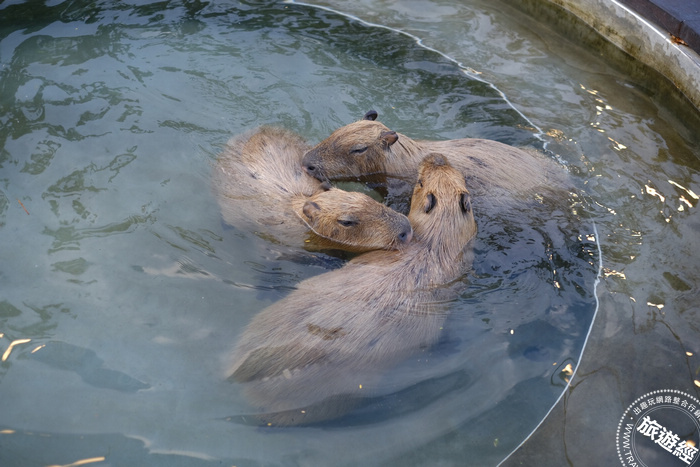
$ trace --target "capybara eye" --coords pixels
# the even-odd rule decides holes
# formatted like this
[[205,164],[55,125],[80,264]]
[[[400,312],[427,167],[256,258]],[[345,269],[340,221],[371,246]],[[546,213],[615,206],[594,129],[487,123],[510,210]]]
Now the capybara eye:
[[350,153],[356,155],[362,154],[363,153],[367,151],[368,147],[366,146],[357,146],[352,148],[351,147]]
[[470,197],[468,193],[462,193],[461,195],[460,204],[461,208],[464,213],[468,213],[472,210],[471,206]]
[[429,213],[436,205],[437,201],[436,197],[435,197],[432,193],[427,195],[425,205],[425,213]]
[[356,219],[338,219],[337,221],[341,226],[346,227],[351,227],[356,225],[360,222]]

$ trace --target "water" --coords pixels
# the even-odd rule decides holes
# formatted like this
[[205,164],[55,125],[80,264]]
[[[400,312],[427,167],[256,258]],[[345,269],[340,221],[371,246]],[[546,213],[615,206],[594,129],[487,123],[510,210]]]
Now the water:
[[[526,438],[560,396],[581,357],[583,389],[602,379],[605,390],[568,391],[611,440],[624,407],[653,386],[692,391],[698,365],[697,290],[698,117],[667,87],[604,47],[589,52],[503,3],[434,1],[322,3],[370,22],[401,29],[423,40],[314,7],[273,2],[203,3],[52,2],[46,5],[3,3],[0,12],[0,328],[0,464],[30,466],[101,460],[111,465],[494,465]],[[222,364],[243,327],[255,313],[282,297],[301,280],[342,264],[341,260],[271,245],[256,236],[223,225],[209,185],[211,164],[220,146],[231,136],[263,123],[280,124],[315,142],[372,108],[377,109],[383,124],[416,138],[486,137],[517,145],[547,146],[583,192],[573,216],[559,213],[544,221],[532,211],[480,217],[476,261],[438,347],[386,375],[396,385],[347,418],[319,427],[265,430],[231,421],[250,408],[222,373]],[[601,304],[585,354],[580,356],[596,307],[594,284],[602,258]],[[567,433],[570,452],[583,451],[585,427]]]

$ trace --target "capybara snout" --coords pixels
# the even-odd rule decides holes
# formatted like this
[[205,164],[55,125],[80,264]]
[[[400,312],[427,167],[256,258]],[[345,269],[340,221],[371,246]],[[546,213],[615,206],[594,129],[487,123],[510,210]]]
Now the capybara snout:
[[400,242],[404,244],[409,242],[412,238],[412,230],[409,224],[409,229],[407,229],[399,234],[398,238]]

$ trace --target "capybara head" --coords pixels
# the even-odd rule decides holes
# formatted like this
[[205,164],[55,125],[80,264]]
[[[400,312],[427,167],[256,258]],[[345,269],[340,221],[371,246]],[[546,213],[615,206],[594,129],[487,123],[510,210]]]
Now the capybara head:
[[302,160],[302,166],[308,174],[320,180],[339,179],[348,179],[385,172],[384,165],[389,149],[398,139],[398,134],[375,120],[378,112],[370,111],[365,114],[363,119],[335,130],[331,135],[306,153]]
[[321,189],[313,195],[304,203],[300,217],[316,235],[342,245],[344,250],[358,252],[382,249],[398,249],[412,240],[412,229],[407,217],[376,201],[363,193],[351,192],[329,187],[323,184]]
[[418,179],[413,192],[409,217],[417,239],[429,243],[435,243],[442,247],[448,248],[452,245],[459,249],[466,245],[476,234],[477,228],[472,209],[470,195],[466,185],[465,179],[461,172],[454,168],[442,154],[432,153],[423,159],[419,166],[418,173]]

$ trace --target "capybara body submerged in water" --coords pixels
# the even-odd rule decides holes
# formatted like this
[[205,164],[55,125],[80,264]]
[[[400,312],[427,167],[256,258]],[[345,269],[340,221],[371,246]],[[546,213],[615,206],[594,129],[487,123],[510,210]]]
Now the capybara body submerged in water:
[[429,155],[421,165],[411,202],[409,217],[414,231],[414,239],[400,251],[374,251],[358,256],[341,268],[303,281],[290,295],[260,312],[245,329],[234,351],[227,374],[232,381],[242,383],[247,400],[266,413],[256,416],[258,421],[274,425],[306,424],[335,418],[350,410],[356,401],[368,395],[385,370],[395,365],[417,351],[436,342],[447,313],[447,303],[456,296],[455,287],[449,285],[467,272],[473,259],[472,240],[476,233],[476,226],[464,177],[440,155]]
[[497,201],[496,197],[512,197],[516,198],[546,196],[554,190],[561,197],[561,189],[567,186],[565,170],[536,150],[519,149],[496,141],[471,138],[440,141],[414,140],[390,129],[376,120],[376,111],[369,111],[363,119],[340,128],[305,154],[302,164],[307,173],[321,180],[337,180],[361,178],[378,174],[390,177],[414,179],[419,162],[430,152],[442,153],[454,167],[462,172],[467,179],[471,192],[476,196],[486,195],[492,201]]
[[334,248],[356,252],[384,249],[395,249],[408,242],[413,234],[407,218],[364,194],[343,191],[323,184],[303,171],[300,164],[303,154],[311,148],[296,133],[275,127],[265,126],[231,139],[217,159],[214,174],[214,188],[224,221],[228,224],[245,228],[267,239],[293,246],[302,245],[307,235],[310,240],[306,245],[315,248]]

